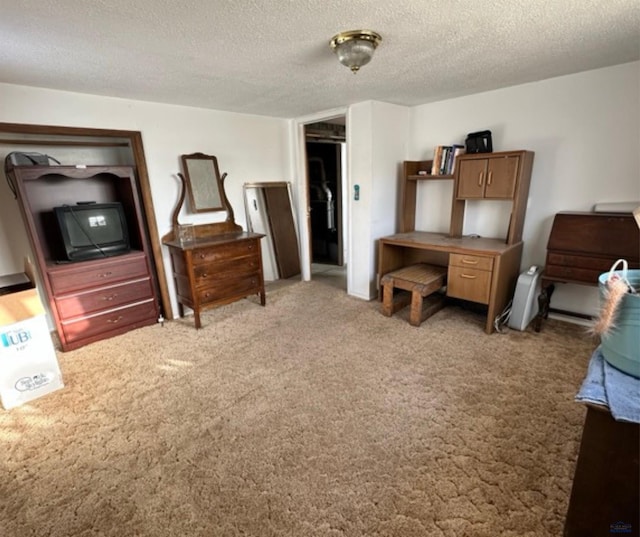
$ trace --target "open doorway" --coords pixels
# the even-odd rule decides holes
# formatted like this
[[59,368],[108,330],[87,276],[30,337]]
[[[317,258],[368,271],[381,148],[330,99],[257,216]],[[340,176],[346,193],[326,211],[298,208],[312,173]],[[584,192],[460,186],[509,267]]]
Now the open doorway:
[[346,291],[346,224],[345,205],[346,139],[345,116],[304,125],[309,219],[309,240],[311,259],[311,279],[321,279]]

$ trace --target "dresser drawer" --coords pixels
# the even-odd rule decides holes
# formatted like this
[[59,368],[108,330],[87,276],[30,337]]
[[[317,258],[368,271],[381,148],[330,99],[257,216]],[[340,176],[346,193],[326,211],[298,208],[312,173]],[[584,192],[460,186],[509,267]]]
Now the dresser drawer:
[[59,317],[65,319],[85,315],[102,310],[109,309],[133,302],[137,302],[153,297],[152,280],[148,277],[135,280],[78,293],[55,298]]
[[111,332],[122,332],[145,325],[154,323],[157,318],[157,311],[154,299],[149,299],[144,301],[86,316],[76,318],[62,322],[62,327],[67,343],[81,339],[85,339]]
[[148,271],[146,259],[144,255],[120,256],[100,261],[100,263],[88,262],[83,262],[70,265],[63,268],[57,267],[48,273],[50,283],[54,295],[59,295],[82,289],[111,284],[116,282],[148,276]]
[[258,293],[262,290],[262,277],[258,274],[229,279],[225,281],[216,281],[209,287],[197,290],[198,301],[203,305],[227,299],[232,300],[245,296]]
[[194,251],[192,255],[192,260],[194,265],[215,263],[215,262],[255,255],[259,248],[259,244],[257,240],[245,240],[241,241],[217,245],[213,247],[199,249]]
[[211,286],[214,282],[222,280],[228,281],[237,277],[248,276],[256,274],[261,270],[259,257],[252,253],[250,256],[225,260],[220,260],[215,263],[198,264],[194,268],[195,283],[197,288],[202,288]]
[[448,269],[447,288],[447,296],[484,304],[488,304],[490,293],[492,272],[488,271],[450,265]]
[[473,255],[463,254],[455,254],[451,253],[449,260],[449,265],[491,271],[493,268],[493,258],[491,257]]

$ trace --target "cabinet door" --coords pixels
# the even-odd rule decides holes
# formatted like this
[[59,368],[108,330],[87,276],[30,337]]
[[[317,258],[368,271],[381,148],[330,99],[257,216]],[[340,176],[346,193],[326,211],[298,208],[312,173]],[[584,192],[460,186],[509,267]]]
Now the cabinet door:
[[486,179],[485,197],[496,199],[513,199],[515,189],[519,160],[519,156],[508,156],[506,157],[492,158],[488,159],[488,163]]
[[457,198],[462,198],[466,199],[483,197],[486,177],[487,159],[473,159],[471,160],[460,160],[459,165],[458,185],[457,192]]

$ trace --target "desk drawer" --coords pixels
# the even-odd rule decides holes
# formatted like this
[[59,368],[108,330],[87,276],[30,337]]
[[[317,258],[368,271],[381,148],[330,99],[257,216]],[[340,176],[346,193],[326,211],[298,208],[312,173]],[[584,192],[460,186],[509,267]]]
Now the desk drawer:
[[492,272],[488,271],[450,265],[448,269],[447,290],[447,296],[484,304],[488,304],[490,293]]
[[573,282],[594,285],[598,285],[598,278],[603,272],[607,272],[611,266],[604,270],[597,270],[567,266],[551,265],[546,265],[543,274],[543,279],[548,280],[567,280]]
[[617,259],[611,258],[602,258],[568,254],[553,252],[548,252],[547,257],[547,265],[563,266],[567,267],[584,268],[596,271],[600,274],[601,273],[608,272],[610,268]]
[[493,258],[484,256],[461,254],[455,254],[451,253],[449,260],[449,264],[455,266],[490,271],[493,269]]

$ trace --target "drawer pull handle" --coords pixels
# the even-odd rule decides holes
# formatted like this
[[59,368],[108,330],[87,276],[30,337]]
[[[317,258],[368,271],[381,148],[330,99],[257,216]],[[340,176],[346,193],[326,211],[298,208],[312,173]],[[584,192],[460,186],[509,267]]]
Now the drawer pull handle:
[[478,277],[475,275],[460,274],[460,277],[467,279],[475,279]]
[[464,264],[473,265],[477,265],[478,263],[478,261],[476,260],[472,260],[464,259],[464,258],[460,261]]
[[105,301],[113,301],[118,295],[114,293],[115,294],[113,294],[109,296],[104,296],[103,299]]
[[201,276],[201,278],[207,278],[208,276],[208,274],[207,273],[203,273]]
[[102,278],[108,277],[112,275],[112,272],[107,272],[99,274],[99,277]]
[[108,319],[107,322],[111,324],[116,324],[122,320],[123,318],[123,316],[118,316],[117,318],[113,319]]
[[482,186],[483,182],[484,173],[482,170],[479,174],[478,179],[478,186]]
[[487,181],[487,185],[491,185],[492,181],[492,171],[490,171],[488,172]]

